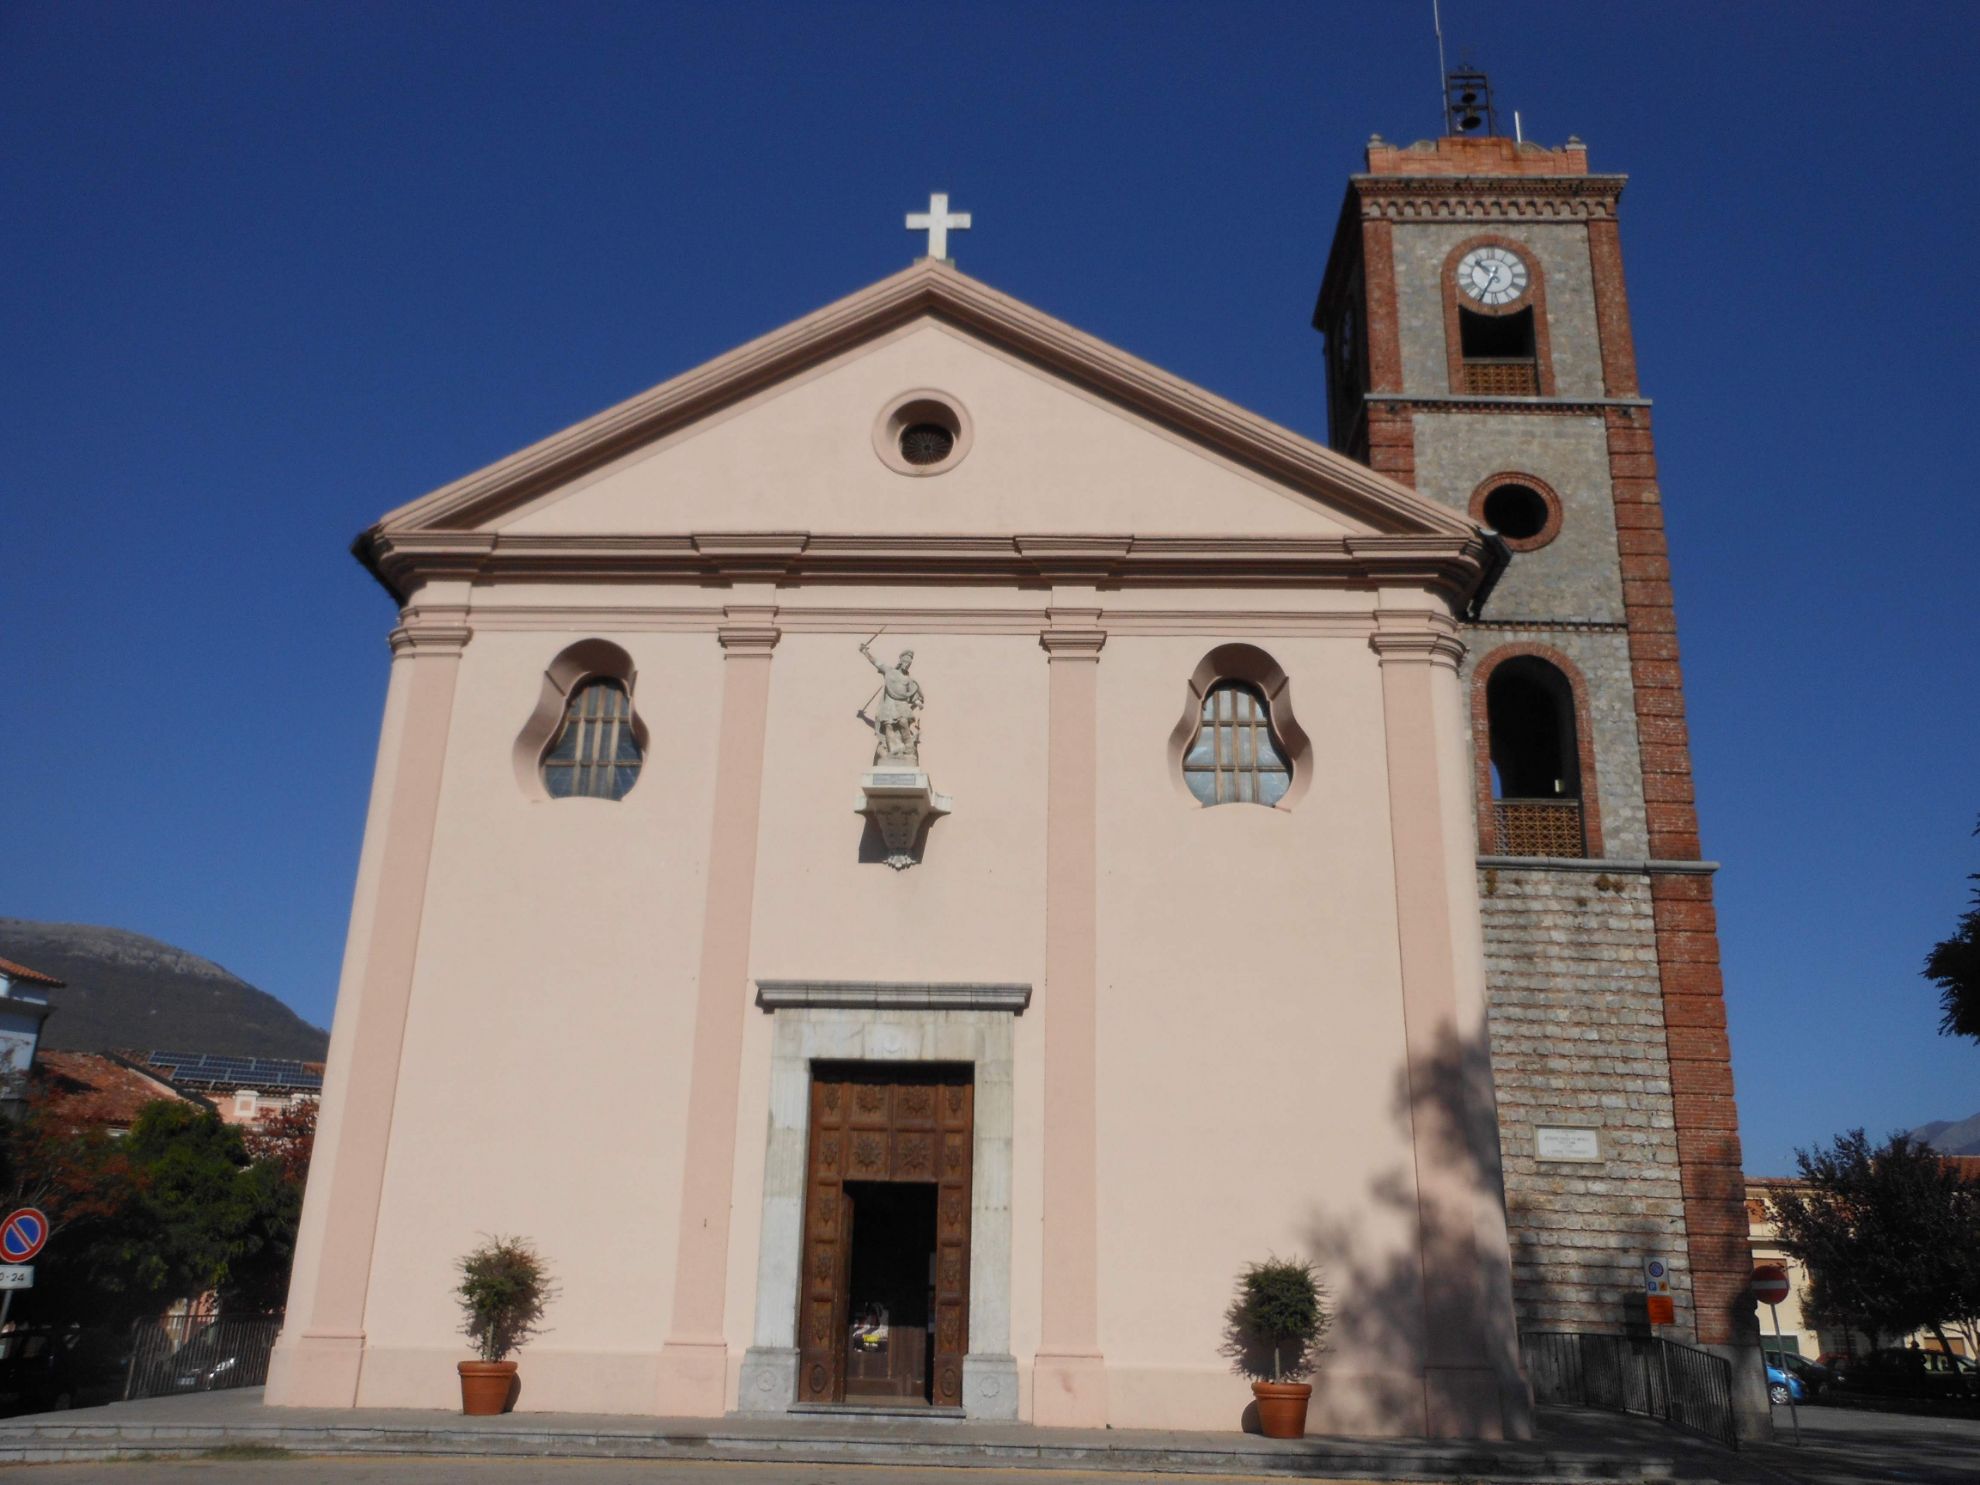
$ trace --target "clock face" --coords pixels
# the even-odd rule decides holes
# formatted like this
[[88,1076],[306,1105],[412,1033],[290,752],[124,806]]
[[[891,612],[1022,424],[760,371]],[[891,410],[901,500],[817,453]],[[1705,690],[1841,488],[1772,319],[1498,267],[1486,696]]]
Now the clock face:
[[1525,293],[1529,283],[1529,272],[1523,261],[1510,250],[1495,245],[1475,249],[1465,255],[1457,266],[1456,277],[1459,288],[1469,299],[1487,306],[1497,307],[1518,299]]

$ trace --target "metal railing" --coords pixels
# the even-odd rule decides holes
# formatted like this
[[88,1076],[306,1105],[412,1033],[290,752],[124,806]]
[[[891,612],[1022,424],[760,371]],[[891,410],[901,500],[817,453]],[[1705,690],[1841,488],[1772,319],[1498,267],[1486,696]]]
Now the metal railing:
[[266,1382],[269,1357],[282,1323],[281,1316],[227,1317],[177,1315],[140,1323],[135,1330],[125,1400],[174,1394],[259,1386]]
[[1580,799],[1494,799],[1498,854],[1508,856],[1545,857],[1580,859],[1587,855],[1582,803]]
[[1540,389],[1537,363],[1532,357],[1506,358],[1465,357],[1463,361],[1463,391],[1474,394],[1489,395],[1538,396]]
[[1521,1358],[1537,1402],[1589,1407],[1655,1418],[1737,1448],[1730,1362],[1707,1352],[1658,1337],[1578,1333],[1521,1333]]

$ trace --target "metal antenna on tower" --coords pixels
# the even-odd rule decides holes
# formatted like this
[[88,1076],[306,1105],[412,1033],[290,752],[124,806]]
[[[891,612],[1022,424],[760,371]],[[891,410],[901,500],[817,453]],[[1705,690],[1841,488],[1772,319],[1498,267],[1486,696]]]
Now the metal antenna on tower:
[[1432,0],[1433,16],[1433,27],[1437,44],[1440,85],[1440,97],[1442,99],[1448,127],[1448,75],[1446,66],[1444,45],[1441,27],[1439,0]]

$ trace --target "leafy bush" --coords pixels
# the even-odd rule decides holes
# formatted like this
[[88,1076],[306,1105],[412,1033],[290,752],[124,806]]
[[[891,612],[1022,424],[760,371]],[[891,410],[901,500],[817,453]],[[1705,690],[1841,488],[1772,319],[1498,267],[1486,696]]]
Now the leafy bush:
[[1326,1291],[1313,1264],[1302,1260],[1272,1258],[1248,1266],[1239,1277],[1237,1293],[1227,1312],[1223,1353],[1231,1358],[1238,1374],[1260,1381],[1296,1381],[1312,1374],[1332,1322]]
[[550,1296],[550,1277],[545,1262],[525,1239],[496,1236],[461,1258],[458,1263],[462,1277],[456,1291],[465,1314],[464,1329],[484,1362],[500,1362],[535,1334]]

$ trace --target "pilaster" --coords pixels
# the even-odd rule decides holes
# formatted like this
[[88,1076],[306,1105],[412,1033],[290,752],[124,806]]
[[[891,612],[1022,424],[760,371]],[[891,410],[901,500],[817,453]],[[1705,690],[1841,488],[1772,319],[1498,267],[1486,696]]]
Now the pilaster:
[[312,1168],[299,1228],[287,1309],[289,1321],[270,1361],[266,1401],[276,1406],[355,1407],[365,1347],[365,1311],[402,1050],[460,660],[472,633],[458,613],[409,613],[391,636],[392,664],[335,1017]]
[[1098,1318],[1097,1103],[1097,772],[1098,662],[1106,640],[1098,609],[1054,609],[1040,638],[1049,666],[1044,1019],[1044,1183],[1040,1342],[1033,1366],[1033,1423],[1049,1427],[1102,1427],[1107,1421],[1108,1397]]
[[726,1410],[728,1358],[724,1316],[744,1020],[750,1003],[747,978],[772,656],[779,636],[774,605],[727,605],[717,635],[724,658],[715,786],[686,1126],[677,1259],[669,1334],[661,1350],[656,1411],[665,1416],[719,1417]]
[[1529,1436],[1533,1424],[1518,1362],[1497,1122],[1485,1025],[1483,943],[1475,888],[1465,748],[1466,726],[1457,669],[1464,652],[1455,621],[1439,613],[1383,611],[1370,641],[1381,669],[1403,1000],[1408,1101],[1412,1130],[1423,1280],[1425,1430],[1432,1437],[1492,1438]]

